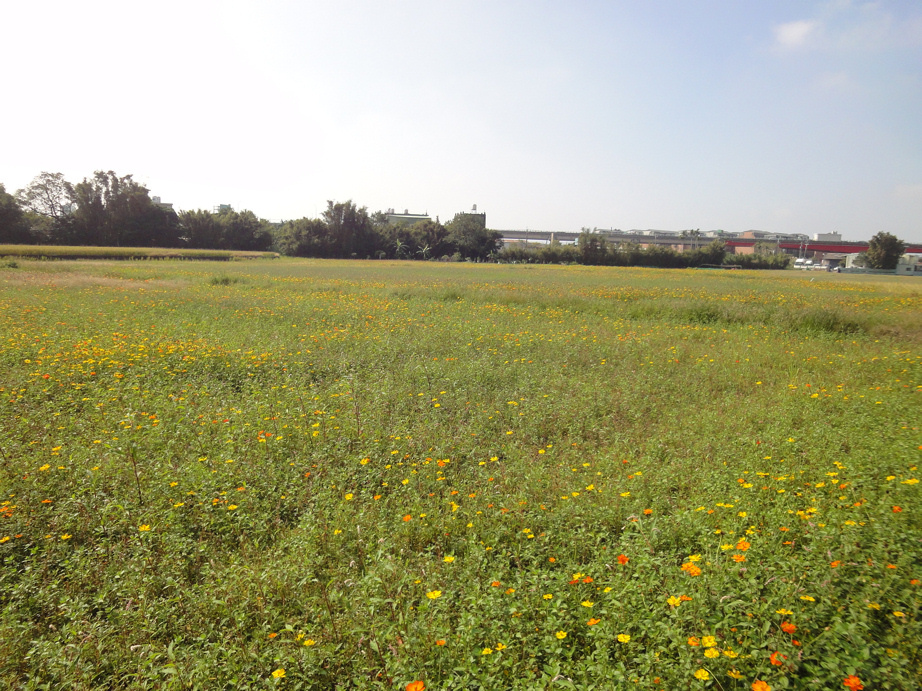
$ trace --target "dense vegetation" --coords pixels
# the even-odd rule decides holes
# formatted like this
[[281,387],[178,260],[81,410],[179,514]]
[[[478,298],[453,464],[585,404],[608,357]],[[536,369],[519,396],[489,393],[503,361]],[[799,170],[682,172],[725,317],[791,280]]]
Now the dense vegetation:
[[922,458],[922,299],[914,283],[892,277],[514,265],[282,260],[271,262],[18,262],[0,269],[0,487],[0,684],[33,689],[449,688],[828,689],[917,689],[922,683],[920,584],[922,543],[918,464]]
[[68,245],[256,251],[274,250],[289,256],[320,258],[482,260],[533,263],[576,263],[590,265],[639,266],[670,268],[728,264],[752,269],[787,268],[789,256],[769,251],[752,255],[727,257],[719,241],[692,251],[679,252],[666,247],[608,243],[601,234],[583,232],[576,247],[557,243],[547,246],[525,245],[503,248],[500,232],[485,227],[482,216],[460,213],[444,225],[437,218],[412,224],[388,222],[387,213],[372,212],[351,202],[329,202],[322,216],[272,223],[247,210],[238,212],[228,207],[216,211],[196,210],[176,212],[151,200],[147,189],[133,180],[131,175],[119,177],[113,172],[97,171],[92,178],[73,185],[59,173],[42,173],[29,186],[12,196],[0,184],[0,244]]

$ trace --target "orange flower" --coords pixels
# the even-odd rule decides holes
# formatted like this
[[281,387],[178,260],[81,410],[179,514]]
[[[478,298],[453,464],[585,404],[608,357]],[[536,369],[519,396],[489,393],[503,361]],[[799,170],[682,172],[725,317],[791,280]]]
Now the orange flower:
[[681,569],[693,577],[699,576],[703,572],[698,566],[691,562],[686,563],[682,564]]
[[837,560],[830,563],[830,565],[831,568],[837,568],[839,565],[840,567],[841,561],[839,560]]
[[651,515],[653,511],[649,508],[643,510],[644,515]]
[[795,632],[797,627],[793,623],[789,622],[782,622],[781,629],[786,633],[791,634]]
[[625,565],[629,562],[629,558],[625,555],[624,554],[620,554],[617,558],[619,564],[624,565]]
[[500,581],[493,581],[491,584],[492,587],[500,587],[501,584]]
[[740,540],[735,547],[737,550],[744,551],[748,550],[752,544],[745,540]]
[[[403,517],[403,521],[406,522],[412,520],[412,516],[409,514],[408,514]],[[418,682],[414,682],[412,683],[416,683]],[[419,682],[417,683],[421,683],[423,682]]]
[[899,513],[903,511],[903,509],[899,506],[894,506],[893,505],[892,510],[895,513]]
[[767,682],[761,680],[757,680],[752,683],[751,687],[753,691],[771,691],[771,688]]
[[439,646],[444,646],[447,644],[446,643],[445,639],[439,639],[436,641],[436,645]]
[[581,582],[588,584],[588,583],[592,583],[594,580],[592,577],[588,576],[587,576],[581,580],[583,581]]
[[688,645],[696,647],[700,645],[700,640],[696,637],[690,637],[687,639]]
[[778,651],[774,651],[770,656],[770,663],[775,666],[781,666],[785,663],[779,658],[787,659],[787,656],[782,654]]
[[735,562],[740,563],[746,561],[746,559],[745,555],[739,554],[735,554],[731,556],[733,557],[732,558]]
[[408,683],[406,687],[406,691],[424,691],[425,686],[423,681],[414,681],[409,683]]
[[679,601],[692,601],[692,598],[686,595],[680,595],[679,599],[681,600]]
[[843,680],[843,685],[852,690],[853,691],[859,691],[865,688],[864,687],[860,679],[855,675],[851,675]]
[[601,619],[595,618],[592,618],[586,622],[588,626],[593,626],[599,623]]

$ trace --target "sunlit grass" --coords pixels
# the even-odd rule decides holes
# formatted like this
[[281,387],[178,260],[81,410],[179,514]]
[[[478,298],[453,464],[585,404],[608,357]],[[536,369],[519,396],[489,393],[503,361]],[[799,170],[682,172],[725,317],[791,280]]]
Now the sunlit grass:
[[70,262],[65,265],[26,261],[0,271],[0,455],[1,677],[10,687],[95,688],[401,688],[417,680],[429,688],[754,688],[839,688],[853,674],[868,688],[912,689],[920,684],[918,463],[922,458],[922,289],[912,278],[388,262]]

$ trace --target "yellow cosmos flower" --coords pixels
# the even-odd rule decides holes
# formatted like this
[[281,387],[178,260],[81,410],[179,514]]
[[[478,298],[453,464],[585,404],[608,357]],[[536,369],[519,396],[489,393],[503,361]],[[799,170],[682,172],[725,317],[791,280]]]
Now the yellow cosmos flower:
[[432,600],[438,599],[442,595],[442,591],[438,590],[434,590],[426,593],[427,598],[428,598]]
[[694,672],[694,677],[700,680],[706,680],[710,679],[710,675],[708,671],[702,668]]
[[555,635],[557,639],[562,640],[566,638],[567,636],[567,632],[563,631],[558,631]]
[[627,643],[631,640],[631,636],[627,634],[620,634],[617,636],[617,640],[622,643]]

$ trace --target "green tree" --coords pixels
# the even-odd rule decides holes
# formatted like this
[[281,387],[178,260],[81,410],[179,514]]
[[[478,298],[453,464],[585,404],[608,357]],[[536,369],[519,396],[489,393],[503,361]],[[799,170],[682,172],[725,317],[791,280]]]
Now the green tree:
[[136,182],[130,174],[120,177],[111,171],[95,171],[93,178],[87,178],[72,187],[70,196],[75,208],[73,215],[79,241],[84,244],[111,246],[147,246],[174,247],[180,244],[180,232],[178,218],[173,211],[153,204],[146,187]]
[[185,246],[198,249],[218,249],[222,247],[223,233],[223,228],[216,215],[209,211],[200,209],[196,210],[184,211],[179,214],[180,238]]
[[881,231],[874,235],[869,242],[869,246],[866,254],[868,266],[873,269],[892,270],[896,268],[899,260],[906,248],[906,244],[894,235]]
[[580,263],[590,265],[605,264],[607,255],[607,243],[604,237],[587,229],[583,229],[578,238],[577,245],[580,257]]
[[446,226],[448,243],[464,258],[483,259],[487,258],[502,248],[502,236],[498,231],[487,229],[482,222],[482,217],[476,214],[458,213]]
[[275,248],[280,252],[288,256],[311,257],[321,257],[330,256],[331,244],[329,231],[325,223],[319,219],[302,218],[296,220],[288,221],[281,225],[275,232]]
[[332,241],[332,256],[347,258],[355,256],[360,257],[371,257],[378,248],[378,235],[375,231],[374,224],[365,207],[357,207],[352,200],[341,203],[335,203],[329,200],[327,209],[322,216],[324,221],[327,225]]
[[15,195],[20,206],[25,212],[32,236],[38,243],[68,244],[75,241],[72,211],[73,186],[65,180],[63,174],[43,171],[40,175],[36,176],[26,188],[18,190]]
[[216,218],[222,229],[222,237],[220,249],[251,251],[266,251],[272,246],[273,240],[270,224],[266,221],[258,218],[252,211],[246,210],[239,212],[231,210],[217,214]]
[[0,243],[21,244],[28,244],[32,242],[32,238],[26,218],[19,204],[14,196],[6,192],[4,185],[0,182]]

